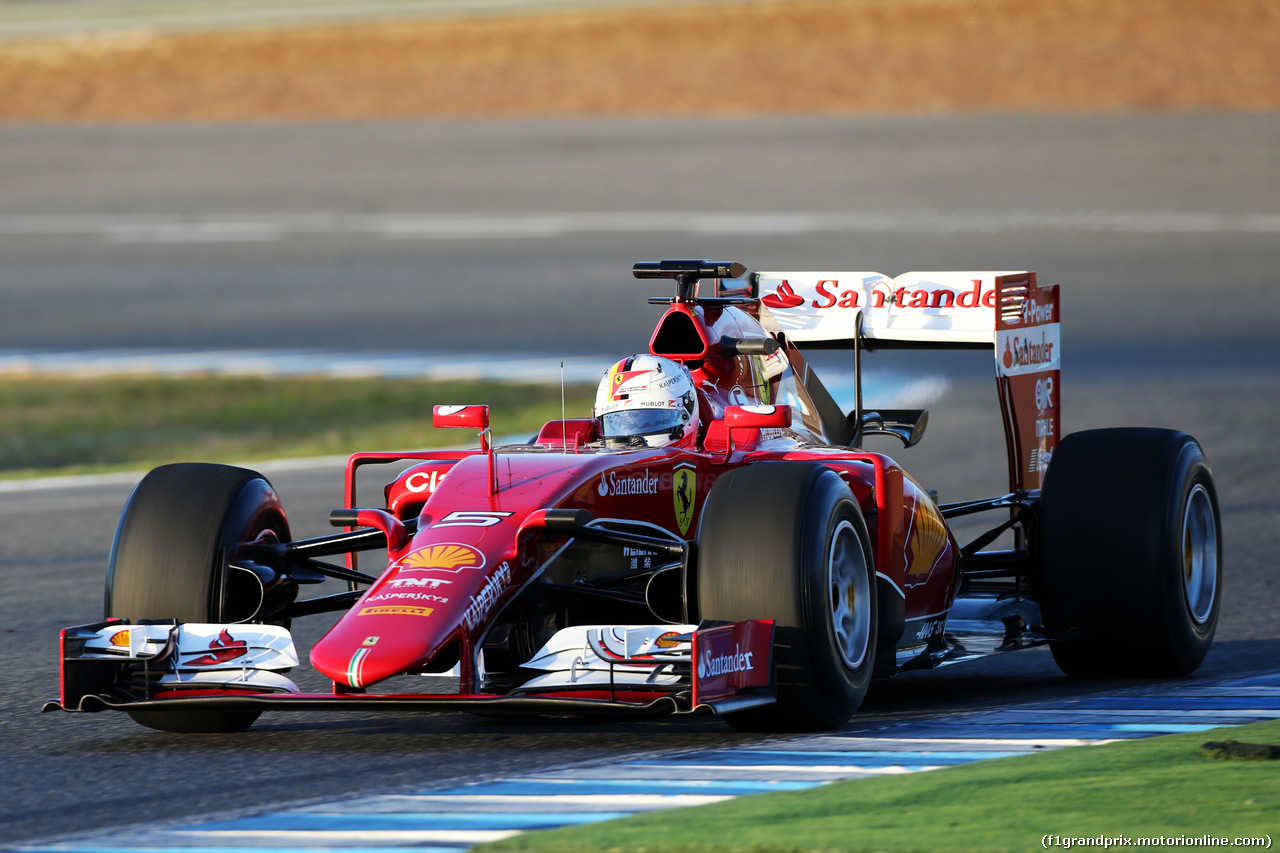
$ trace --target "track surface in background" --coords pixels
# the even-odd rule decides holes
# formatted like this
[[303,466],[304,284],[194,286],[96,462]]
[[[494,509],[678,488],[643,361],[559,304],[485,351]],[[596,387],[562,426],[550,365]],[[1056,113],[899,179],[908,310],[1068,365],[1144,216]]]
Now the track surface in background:
[[[1273,226],[1280,190],[1280,116],[1190,113],[1172,116],[576,122],[0,129],[0,343],[5,348],[248,346],[571,354],[642,350],[659,310],[642,304],[655,290],[628,277],[633,260],[686,256],[732,258],[756,267],[878,270],[1028,268],[1063,286],[1064,428],[1143,424],[1183,428],[1201,438],[1218,478],[1226,543],[1225,600],[1218,642],[1196,680],[1273,668],[1280,647],[1274,555],[1280,546],[1279,455],[1273,443],[1280,426],[1280,304],[1271,297],[1280,254]],[[56,694],[57,629],[99,616],[106,557],[127,484],[0,492],[0,621],[4,626],[0,701],[8,732],[3,759],[11,784],[0,808],[0,838],[6,841],[323,797],[438,785],[673,747],[716,747],[752,741],[712,721],[603,726],[496,723],[458,717],[287,714],[266,718],[247,734],[229,737],[164,735],[140,729],[121,715],[38,715],[39,704]],[[949,500],[1002,492],[1004,456],[989,356],[928,359],[873,356],[869,364],[949,379],[949,393],[933,405],[929,437],[899,458],[921,481]],[[1038,651],[878,684],[857,723],[922,720],[947,711],[1087,696],[1115,685],[1068,680]],[[272,473],[299,535],[323,534],[322,520],[341,497],[338,467]],[[461,216],[483,223],[462,235],[389,233],[348,223]],[[733,218],[689,234],[678,216],[688,214],[821,214],[844,218],[840,228],[807,226],[789,217]],[[634,233],[589,226],[592,213],[656,215]],[[561,221],[568,214],[572,227],[492,228],[492,222]],[[311,229],[286,226],[316,214],[328,225]],[[122,238],[110,222],[139,225]]]

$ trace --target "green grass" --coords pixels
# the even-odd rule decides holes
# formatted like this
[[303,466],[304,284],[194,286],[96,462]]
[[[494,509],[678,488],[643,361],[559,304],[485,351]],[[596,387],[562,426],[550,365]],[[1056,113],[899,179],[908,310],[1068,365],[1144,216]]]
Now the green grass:
[[748,796],[704,807],[652,813],[606,823],[530,833],[476,848],[487,853],[499,851],[718,853],[780,853],[784,851],[1018,851],[1041,849],[1042,837],[1154,836],[1233,837],[1280,835],[1280,761],[1226,761],[1210,758],[1198,750],[1204,742],[1228,739],[1256,743],[1280,743],[1280,720],[1234,728],[1056,750],[1026,756],[989,760],[925,773],[854,780],[803,791]]
[[[0,478],[142,469],[173,461],[235,462],[348,453],[360,450],[408,450],[435,446],[476,444],[475,436],[460,430],[434,430],[431,425],[432,405],[448,403],[489,404],[493,433],[498,436],[534,434],[543,422],[561,416],[560,388],[553,385],[453,382],[398,379],[237,378],[205,377],[18,378],[0,380]],[[572,385],[566,389],[568,414],[581,416],[589,413],[593,388]]]

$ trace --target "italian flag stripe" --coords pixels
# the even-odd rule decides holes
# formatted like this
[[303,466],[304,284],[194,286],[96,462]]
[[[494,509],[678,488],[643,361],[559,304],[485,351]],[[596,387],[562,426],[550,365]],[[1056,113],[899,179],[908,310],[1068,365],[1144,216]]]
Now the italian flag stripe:
[[348,680],[348,684],[352,687],[358,688],[362,686],[360,674],[360,665],[369,652],[368,648],[363,648],[356,651],[350,662],[347,674]]

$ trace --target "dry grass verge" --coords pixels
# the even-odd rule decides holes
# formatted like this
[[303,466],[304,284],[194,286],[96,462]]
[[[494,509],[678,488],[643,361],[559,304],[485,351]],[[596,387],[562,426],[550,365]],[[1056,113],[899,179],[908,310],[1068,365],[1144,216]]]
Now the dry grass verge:
[[[490,404],[494,435],[527,440],[546,422],[562,416],[560,389],[553,385],[390,379],[274,378],[204,376],[198,377],[0,378],[0,478],[143,469],[175,461],[239,462],[266,459],[347,454],[356,451],[475,445],[475,432],[431,428],[432,405],[460,402]],[[573,384],[566,389],[569,412],[589,411],[594,388]]]

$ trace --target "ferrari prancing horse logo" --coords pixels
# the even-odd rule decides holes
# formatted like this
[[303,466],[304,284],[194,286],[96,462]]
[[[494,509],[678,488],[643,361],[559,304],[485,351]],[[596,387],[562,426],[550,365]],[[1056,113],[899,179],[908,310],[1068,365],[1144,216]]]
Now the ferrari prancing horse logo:
[[689,528],[694,509],[696,493],[696,471],[692,468],[677,468],[673,476],[673,488],[675,515],[681,535],[686,535]]

